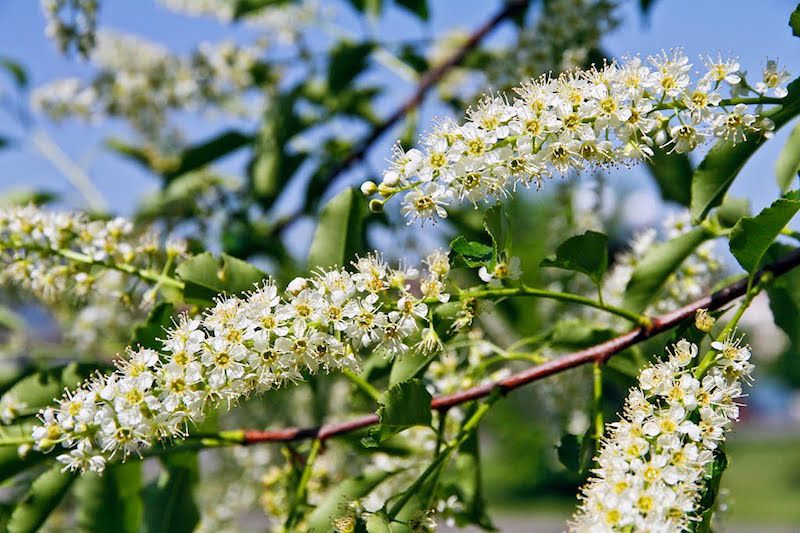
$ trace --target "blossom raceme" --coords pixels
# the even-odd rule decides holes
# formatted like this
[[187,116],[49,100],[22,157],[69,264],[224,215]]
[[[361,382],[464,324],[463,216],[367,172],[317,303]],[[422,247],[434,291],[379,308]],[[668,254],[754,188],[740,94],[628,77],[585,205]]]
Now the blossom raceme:
[[[57,457],[67,469],[103,471],[107,461],[140,452],[162,440],[186,438],[190,424],[200,422],[208,408],[233,405],[246,396],[302,380],[305,373],[359,368],[359,350],[383,351],[388,357],[405,352],[418,338],[421,325],[429,320],[426,300],[446,301],[448,297],[443,288],[449,268],[445,252],[434,252],[426,261],[430,271],[421,276],[419,270],[402,265],[392,269],[379,255],[371,254],[354,261],[354,272],[343,269],[322,271],[309,278],[295,278],[282,296],[273,282],[268,280],[244,297],[222,297],[200,317],[181,316],[165,333],[162,354],[150,348],[133,347],[114,373],[92,377],[76,390],[65,393],[56,406],[44,409],[39,416],[41,424],[32,431],[36,448],[47,452],[60,445],[66,451]],[[414,296],[409,280],[420,277],[421,293]]]
[[665,360],[647,367],[640,372],[637,386],[631,390],[626,401],[622,419],[610,425],[610,430],[596,458],[597,464],[594,475],[582,489],[581,504],[570,524],[570,530],[578,532],[643,531],[663,532],[682,531],[695,519],[700,496],[707,481],[707,470],[733,421],[738,418],[739,406],[736,400],[742,396],[742,382],[748,379],[753,369],[749,348],[741,345],[741,339],[731,336],[723,342],[711,343],[715,354],[714,364],[704,375],[696,376],[691,363],[697,359],[698,347],[683,339],[673,346]]
[[89,84],[76,78],[65,78],[37,88],[32,95],[32,105],[56,121],[70,116],[91,120],[106,117],[119,117],[129,121],[134,128],[150,140],[156,140],[168,137],[164,132],[171,111],[202,110],[212,108],[237,114],[246,114],[251,111],[245,103],[244,94],[253,87],[263,46],[240,46],[231,42],[201,43],[191,54],[184,56],[173,54],[163,47],[134,36],[104,30],[97,33],[97,45],[89,59],[101,70]]
[[421,138],[421,147],[406,151],[397,144],[391,163],[376,191],[386,199],[403,193],[402,211],[409,221],[435,221],[447,216],[447,209],[456,205],[492,202],[510,195],[518,186],[541,185],[546,179],[585,169],[627,165],[651,157],[655,146],[677,154],[692,151],[709,139],[720,138],[736,143],[754,136],[770,136],[775,124],[761,112],[764,104],[778,103],[787,93],[783,85],[789,74],[775,61],[768,62],[762,73],[764,79],[752,88],[745,81],[736,58],[704,58],[705,69],[701,76],[692,77],[692,64],[680,49],[642,58],[637,56],[585,70],[570,71],[557,77],[546,76],[526,82],[514,90],[518,95],[510,100],[504,95],[488,95],[467,111],[467,120],[462,124],[446,119]]
[[131,274],[150,269],[156,279],[163,266],[166,255],[174,258],[184,253],[186,244],[176,241],[169,241],[166,252],[159,247],[158,237],[152,233],[137,233],[132,222],[123,218],[107,220],[92,220],[80,213],[60,212],[49,212],[33,206],[0,209],[0,264],[3,268],[0,281],[25,288],[47,301],[63,299],[65,294],[81,298],[98,296],[92,291],[112,290],[116,299],[125,298],[120,283],[108,283],[107,271],[97,269],[97,265]]

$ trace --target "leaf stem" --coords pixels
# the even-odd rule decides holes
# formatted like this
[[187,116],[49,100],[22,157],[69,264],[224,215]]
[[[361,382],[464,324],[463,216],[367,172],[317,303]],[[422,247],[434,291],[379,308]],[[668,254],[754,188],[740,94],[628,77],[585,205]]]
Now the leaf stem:
[[651,327],[652,323],[649,317],[618,307],[610,305],[576,294],[544,290],[522,285],[518,287],[485,288],[464,290],[460,295],[461,300],[469,298],[495,298],[515,296],[529,296],[556,300],[588,306],[622,317],[645,329]]
[[52,253],[74,262],[102,267],[120,271],[139,278],[145,280],[183,290],[185,286],[183,282],[162,272],[149,269],[141,269],[129,264],[119,263],[112,261],[106,261],[96,260],[85,254],[74,250],[62,248],[55,248],[4,241],[0,241],[0,250],[5,249],[25,249],[37,251],[41,253]]
[[417,494],[418,490],[431,474],[435,472],[442,463],[468,439],[472,431],[476,429],[483,416],[488,412],[496,401],[501,397],[501,393],[500,389],[495,389],[491,395],[483,402],[479,404],[476,410],[462,426],[457,436],[446,445],[422,473],[409,487],[401,496],[397,502],[392,505],[388,512],[388,517],[390,521],[395,519],[398,514],[413,496]]
[[308,486],[313,470],[313,466],[321,450],[321,439],[314,439],[307,457],[305,463],[301,476],[295,491],[293,502],[284,526],[284,531],[289,532],[294,530],[294,527],[301,515],[300,507],[306,505],[306,501]]
[[379,390],[377,389],[362,377],[348,369],[344,369],[342,372],[344,376],[356,386],[360,390],[377,402],[380,398],[381,394]]
[[594,415],[595,437],[599,448],[599,443],[604,434],[604,423],[602,409],[602,397],[603,393],[602,380],[602,362],[598,360],[593,363],[593,402],[592,407]]

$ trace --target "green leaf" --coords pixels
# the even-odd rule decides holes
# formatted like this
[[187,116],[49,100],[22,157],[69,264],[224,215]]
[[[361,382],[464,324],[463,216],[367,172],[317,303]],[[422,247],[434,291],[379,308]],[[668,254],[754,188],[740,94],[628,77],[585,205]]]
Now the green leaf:
[[154,307],[150,312],[145,322],[136,326],[133,332],[129,345],[133,347],[140,346],[144,348],[148,348],[158,350],[162,348],[162,343],[157,339],[165,337],[165,330],[172,325],[172,319],[174,311],[174,307],[171,303],[161,302]]
[[301,131],[303,126],[295,111],[295,106],[301,87],[296,87],[290,91],[275,96],[266,111],[255,144],[254,156],[249,165],[248,173],[253,193],[264,207],[270,207],[306,157],[301,154],[287,154],[286,149],[291,138]]
[[5,206],[24,206],[29,204],[33,204],[37,206],[42,206],[51,203],[59,198],[58,194],[52,191],[31,189],[27,188],[11,189],[4,194],[0,200],[0,205]]
[[351,502],[362,498],[369,494],[372,490],[389,477],[395,472],[377,471],[372,471],[353,477],[348,478],[336,485],[326,494],[321,502],[309,515],[307,522],[310,533],[329,533],[332,528],[331,524],[333,520],[348,513],[347,505]]
[[415,15],[422,20],[428,21],[430,15],[427,3],[427,0],[396,0],[397,5],[401,6]]
[[792,30],[792,35],[796,37],[800,37],[800,5],[800,3],[791,14],[789,20],[789,25]]
[[65,388],[71,390],[75,388],[99,367],[95,364],[80,364],[76,362],[72,362],[66,365],[39,370],[23,378],[10,388],[6,394],[25,404],[28,409],[37,409],[51,404],[55,398],[61,397]]
[[346,89],[351,82],[366,68],[370,53],[375,47],[374,43],[370,42],[355,43],[347,41],[340,41],[331,52],[331,56],[328,68],[328,84],[330,91],[335,93]]
[[[796,353],[800,344],[800,269],[794,269],[769,283],[766,288],[770,303],[774,323],[786,333]],[[765,259],[769,261],[775,261],[796,250],[796,248],[779,243],[774,243],[765,254]]]
[[457,488],[461,495],[461,499],[465,504],[465,508],[456,515],[457,526],[463,527],[469,524],[475,524],[486,530],[497,530],[488,514],[486,500],[483,493],[483,485],[478,432],[473,430],[467,439],[461,446],[455,460],[456,475],[458,479]]
[[75,475],[61,472],[62,465],[58,464],[45,472],[34,480],[29,490],[16,506],[10,518],[8,525],[8,533],[31,533],[38,530],[62,499],[75,479]]
[[591,468],[596,447],[595,440],[591,434],[592,428],[590,428],[585,435],[579,436],[568,433],[563,435],[557,447],[557,452],[559,460],[566,468],[582,477],[586,476]]
[[6,57],[0,58],[0,66],[8,72],[14,81],[18,88],[24,88],[28,86],[29,79],[26,71],[22,64]]
[[729,463],[725,452],[722,448],[718,448],[714,454],[714,459],[710,466],[705,485],[698,507],[701,520],[695,531],[705,533],[711,533],[711,521],[715,507],[715,503],[719,490],[722,475],[727,468]]
[[210,252],[206,252],[181,263],[176,269],[176,273],[186,284],[184,295],[187,301],[209,303],[217,294],[235,294],[253,289],[254,285],[267,277],[262,271],[246,262],[223,253],[219,262]]
[[494,245],[496,258],[500,256],[503,251],[507,253],[511,245],[511,235],[510,220],[508,214],[505,210],[502,205],[498,204],[487,210],[484,220],[484,228],[491,237]]
[[791,187],[793,182],[798,179],[798,172],[800,172],[800,123],[798,123],[790,134],[786,143],[783,147],[779,155],[775,168],[777,182],[782,192],[787,192]]
[[377,17],[381,14],[383,7],[383,0],[348,0],[349,3],[357,10],[362,13],[368,14],[370,16]]
[[308,259],[308,268],[339,266],[343,266],[364,248],[365,234],[364,222],[367,214],[366,204],[362,195],[354,188],[348,188],[330,200],[322,209],[311,246]]
[[75,495],[77,502],[77,524],[81,531],[88,533],[118,532],[123,533],[139,533],[142,524],[143,508],[141,495],[142,477],[142,461],[131,460],[125,463],[109,465],[102,476],[91,473],[83,474],[76,484]]
[[793,191],[785,195],[754,217],[744,217],[735,225],[731,233],[729,243],[731,252],[743,268],[751,274],[758,268],[765,253],[784,227],[788,224],[800,208],[800,191]]
[[[43,462],[47,459],[52,457],[46,454],[31,450],[21,458],[16,446],[2,446],[0,449],[0,482],[3,482],[15,475]],[[34,425],[33,423],[27,422],[4,427],[0,427],[0,437],[5,438],[30,438]]]
[[[752,155],[767,139],[762,135],[750,135],[747,140],[735,144],[727,140],[719,140],[709,151],[694,173],[692,180],[690,212],[694,223],[701,221],[706,217],[710,210],[720,204],[729,188],[740,171]],[[789,93],[784,99],[786,104],[767,111],[762,115],[774,121],[776,131],[800,113],[800,80],[795,80],[788,87]]]
[[590,277],[595,284],[599,286],[608,266],[608,237],[604,234],[590,230],[581,235],[571,237],[558,246],[555,255],[542,260],[541,267],[554,267],[583,273]]
[[389,385],[391,386],[401,382],[420,377],[432,362],[435,358],[422,355],[414,350],[410,350],[394,358],[389,379]]
[[165,467],[165,471],[144,489],[145,514],[144,518],[145,532],[150,533],[168,532],[173,533],[192,533],[199,521],[200,515],[193,495],[199,476],[198,471],[198,457],[196,452],[187,451],[185,452],[175,452],[162,456],[161,460]]
[[647,251],[641,260],[636,266],[627,287],[623,303],[623,307],[640,313],[650,304],[669,278],[694,251],[701,244],[715,235],[702,226],[693,229],[668,241],[655,244]]
[[450,244],[451,249],[463,259],[467,266],[472,268],[484,265],[493,258],[494,252],[493,247],[473,241],[467,241],[464,236],[457,236]]
[[742,198],[736,198],[728,195],[716,212],[716,217],[721,226],[725,228],[733,228],[739,220],[750,215],[750,209],[749,200]]
[[688,155],[683,153],[670,152],[655,145],[653,155],[646,163],[648,169],[655,179],[664,200],[672,201],[687,207],[690,205],[690,199],[693,169]]
[[251,135],[247,135],[235,130],[228,130],[209,139],[188,148],[180,154],[179,164],[164,173],[165,183],[169,183],[176,178],[187,173],[205,166],[234,152],[254,141]]
[[267,7],[278,6],[289,3],[292,0],[234,0],[234,20],[238,20],[257,13],[259,11]]
[[431,405],[432,397],[423,384],[418,378],[398,383],[390,388],[382,394],[378,402],[380,406],[377,411],[380,423],[370,431],[369,436],[362,441],[367,448],[376,446],[390,437],[408,428],[415,426],[429,426],[431,422]]

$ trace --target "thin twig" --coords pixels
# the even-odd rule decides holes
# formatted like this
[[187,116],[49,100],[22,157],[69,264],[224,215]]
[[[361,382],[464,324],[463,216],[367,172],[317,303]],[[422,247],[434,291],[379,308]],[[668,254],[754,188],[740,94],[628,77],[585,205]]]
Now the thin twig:
[[76,163],[42,130],[37,130],[31,136],[32,142],[39,152],[53,164],[68,180],[83,197],[87,203],[90,209],[99,213],[104,213],[108,211],[108,205],[103,195],[97,188],[83,169]]
[[[693,317],[699,309],[717,310],[746,294],[748,287],[748,279],[744,278],[681,308],[652,319],[652,325],[648,328],[638,328],[605,342],[544,363],[512,375],[505,379],[480,385],[454,394],[434,398],[431,404],[431,410],[444,411],[455,406],[487,396],[497,389],[504,394],[528,384],[575,367],[594,362],[603,363],[617,353],[673,328],[685,320]],[[273,430],[245,430],[243,444],[252,444],[264,442],[283,442],[314,438],[322,440],[368,427],[378,423],[377,415],[371,414],[347,421],[308,428],[289,428]],[[778,277],[800,266],[800,250],[796,250],[783,258],[768,265],[754,277],[759,281],[765,274]]]

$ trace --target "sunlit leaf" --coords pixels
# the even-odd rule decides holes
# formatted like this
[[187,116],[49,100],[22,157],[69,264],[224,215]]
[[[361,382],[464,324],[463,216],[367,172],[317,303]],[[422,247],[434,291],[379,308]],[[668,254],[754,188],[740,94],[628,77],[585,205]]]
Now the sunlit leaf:
[[308,268],[320,267],[345,266],[353,259],[356,254],[364,249],[365,235],[364,223],[367,213],[366,203],[362,195],[354,188],[348,188],[330,200],[322,209],[309,253],[308,262]]
[[548,267],[554,267],[586,274],[596,285],[600,284],[608,266],[608,237],[604,234],[590,230],[581,235],[571,237],[558,246],[555,255],[541,260],[541,266]]
[[788,224],[800,208],[800,191],[793,191],[785,195],[754,217],[744,217],[736,224],[731,232],[729,244],[731,253],[745,270],[751,273],[758,268],[765,253],[784,227]]
[[652,302],[667,280],[696,249],[704,242],[715,236],[704,227],[697,227],[668,241],[655,244],[649,249],[641,260],[636,266],[626,289],[623,306],[633,311],[641,312]]
[[62,500],[75,479],[75,475],[61,472],[62,465],[58,464],[46,471],[34,480],[28,491],[16,506],[8,522],[8,533],[31,533],[37,531]]
[[377,411],[380,423],[370,431],[370,436],[363,441],[365,445],[369,447],[376,446],[390,437],[408,428],[415,426],[428,426],[431,422],[431,395],[420,380],[413,379],[397,383],[383,393],[378,401],[380,406]]
[[88,533],[103,533],[112,531],[122,533],[139,533],[142,525],[143,505],[141,496],[142,482],[142,462],[133,460],[121,464],[109,465],[102,475],[84,473],[77,482],[74,493],[77,501],[77,523],[81,530]]
[[800,172],[800,123],[798,123],[790,134],[788,139],[781,151],[775,166],[775,171],[778,184],[782,192],[787,192],[798,179],[798,172]]

